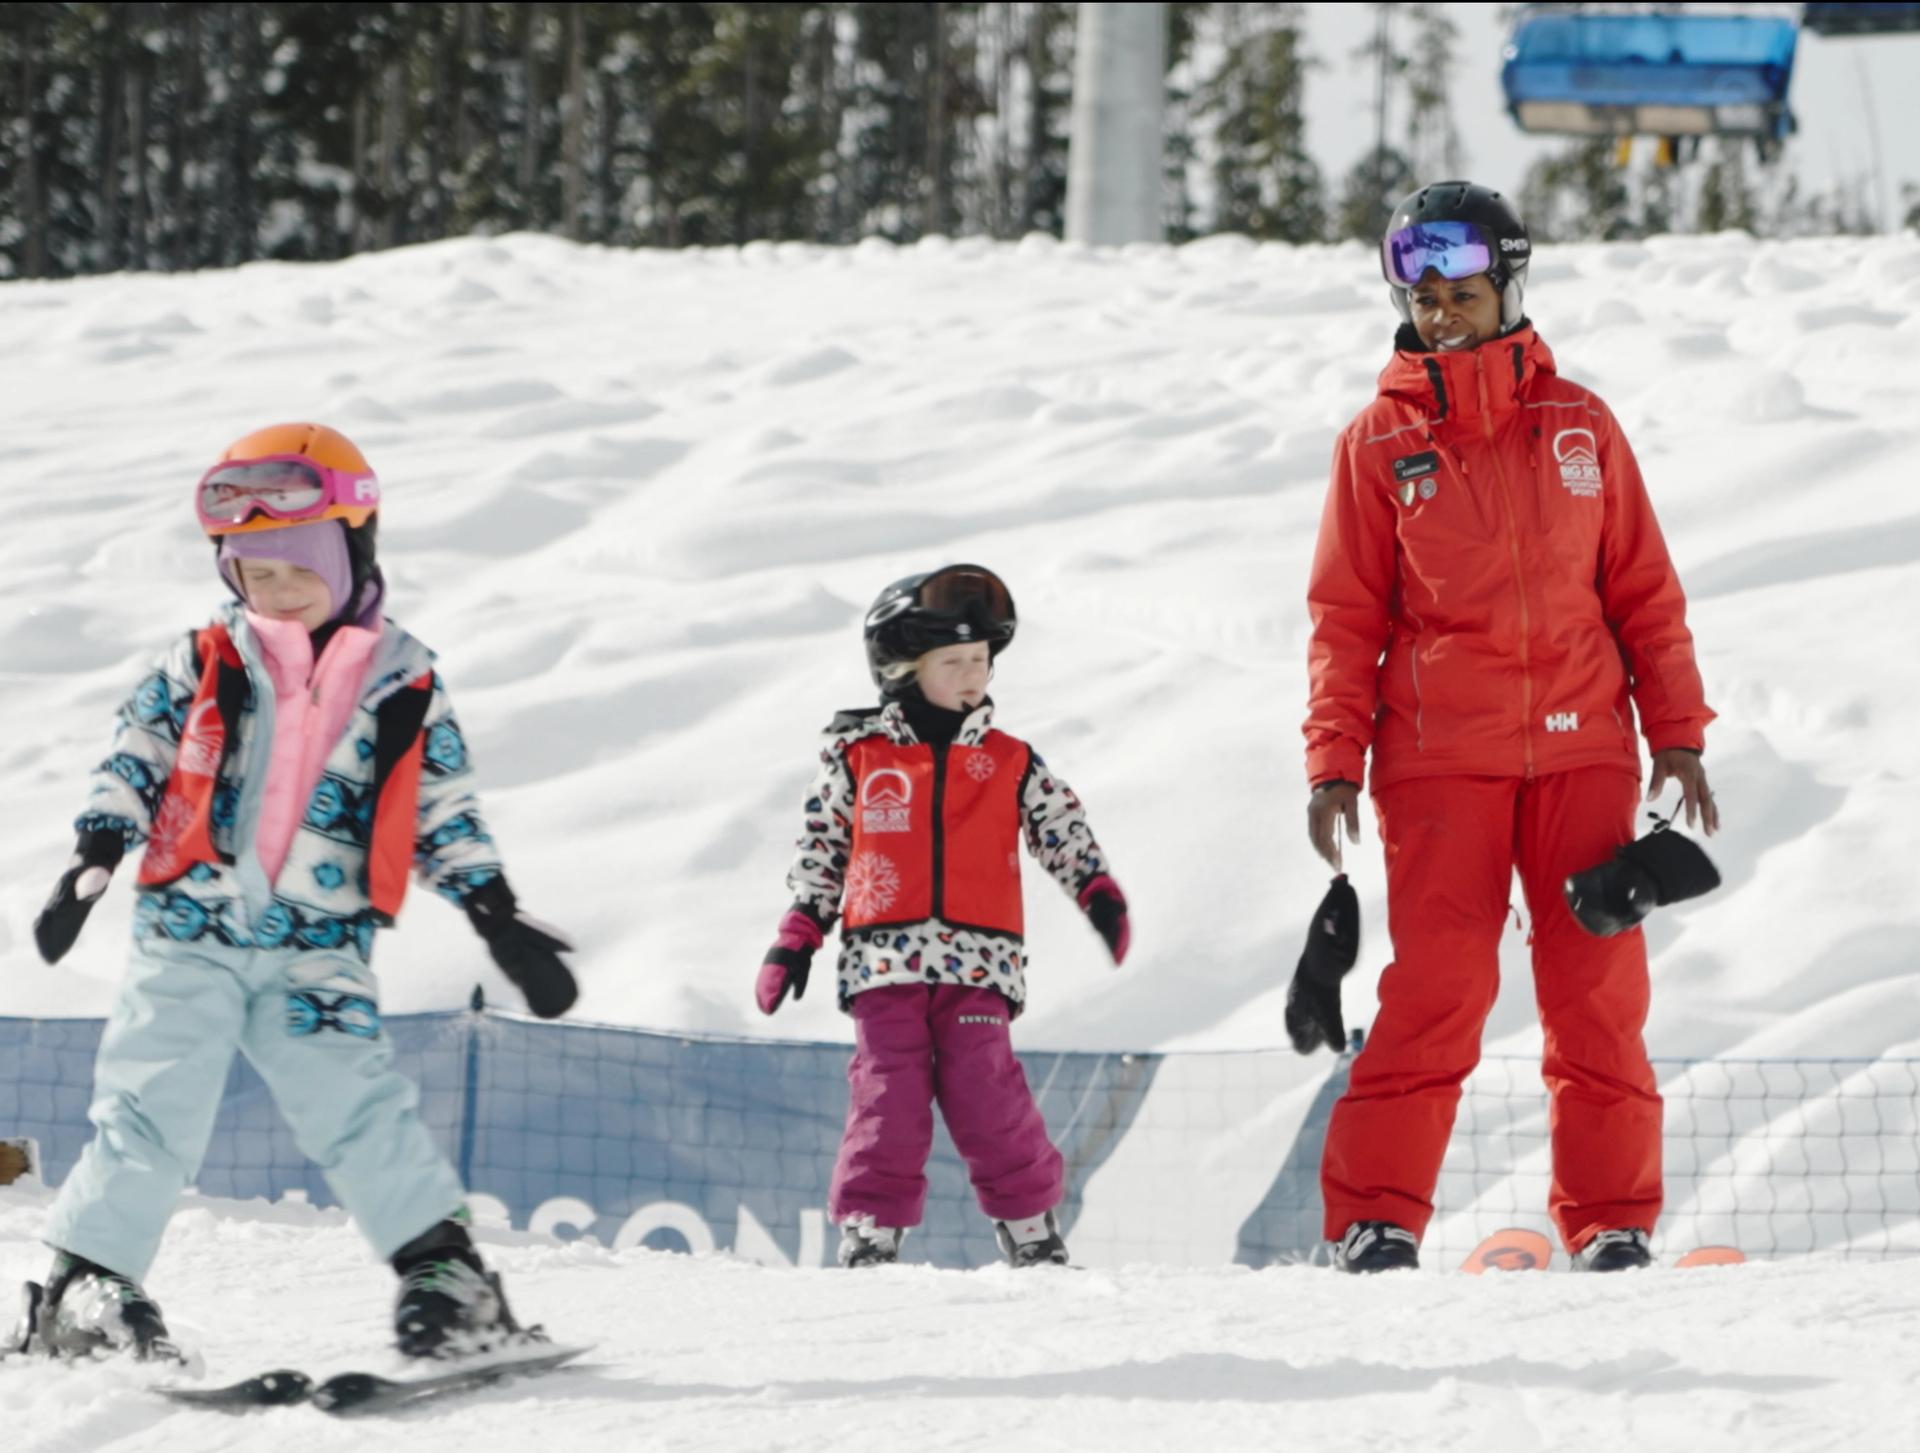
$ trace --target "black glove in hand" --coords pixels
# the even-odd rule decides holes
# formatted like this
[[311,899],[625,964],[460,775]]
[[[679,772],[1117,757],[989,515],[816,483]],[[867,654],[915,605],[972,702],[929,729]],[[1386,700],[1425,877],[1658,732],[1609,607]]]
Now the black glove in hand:
[[577,1000],[577,982],[558,954],[573,951],[573,945],[553,929],[519,912],[513,895],[504,878],[495,878],[470,893],[464,905],[471,922],[486,944],[494,961],[524,995],[530,1010],[539,1018],[550,1019],[564,1014]]
[[1618,849],[1611,860],[1569,876],[1563,890],[1573,916],[1590,934],[1609,937],[1637,926],[1654,907],[1667,905],[1699,896],[1720,886],[1720,874],[1698,844],[1671,828],[1671,821],[1653,814],[1656,825],[1648,834]]
[[57,962],[71,949],[92,909],[100,899],[125,851],[124,835],[112,830],[88,830],[79,834],[74,855],[45,907],[34,921],[33,932],[41,957],[50,965]]
[[1306,943],[1288,990],[1284,1016],[1287,1030],[1297,1052],[1308,1055],[1324,1044],[1339,1053],[1347,1047],[1340,993],[1341,981],[1357,962],[1360,922],[1357,895],[1344,874],[1336,876],[1315,913]]

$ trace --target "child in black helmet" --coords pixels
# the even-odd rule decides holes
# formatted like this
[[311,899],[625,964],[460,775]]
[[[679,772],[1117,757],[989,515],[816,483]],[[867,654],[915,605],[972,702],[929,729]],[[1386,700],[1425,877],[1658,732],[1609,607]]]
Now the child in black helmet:
[[768,1015],[805,988],[811,960],[837,916],[843,918],[838,997],[857,1023],[848,1120],[830,1195],[830,1215],[843,1226],[842,1266],[894,1262],[907,1229],[920,1223],[936,1100],[1008,1260],[1017,1267],[1067,1261],[1056,1213],[1064,1188],[1064,1169],[1010,1046],[1009,1024],[1025,1001],[1018,838],[1084,909],[1119,965],[1130,939],[1127,906],[1074,794],[1026,743],[992,728],[991,661],[1014,637],[1017,616],[1005,583],[981,566],[959,565],[898,581],[880,594],[864,621],[869,668],[883,700],[876,708],[841,713],[828,728],[788,884],[797,896],[760,971],[756,1000]]

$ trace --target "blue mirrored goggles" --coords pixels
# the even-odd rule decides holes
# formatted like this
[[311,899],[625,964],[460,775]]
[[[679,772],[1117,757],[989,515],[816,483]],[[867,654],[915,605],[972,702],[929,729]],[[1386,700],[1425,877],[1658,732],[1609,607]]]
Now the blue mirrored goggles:
[[1444,279],[1456,280],[1488,272],[1493,264],[1494,251],[1489,239],[1477,225],[1468,222],[1442,221],[1414,224],[1388,234],[1382,245],[1382,266],[1389,281],[1406,288],[1416,285],[1431,268]]

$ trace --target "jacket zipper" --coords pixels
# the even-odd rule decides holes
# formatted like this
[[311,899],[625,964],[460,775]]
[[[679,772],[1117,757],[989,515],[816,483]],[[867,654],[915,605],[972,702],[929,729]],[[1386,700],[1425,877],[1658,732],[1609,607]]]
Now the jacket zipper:
[[1531,728],[1533,701],[1529,648],[1530,634],[1530,617],[1522,555],[1511,489],[1495,438],[1482,355],[1475,353],[1476,378],[1485,436],[1506,509],[1509,541],[1520,605],[1520,636],[1519,653],[1523,676],[1523,737],[1525,777],[1530,779],[1535,775]]
[[934,773],[932,807],[932,916],[944,921],[944,800],[948,745],[934,745],[933,749]]
[[1412,684],[1416,703],[1416,750],[1424,754],[1424,708],[1419,676],[1418,657],[1419,638],[1417,634],[1410,643],[1410,663]]

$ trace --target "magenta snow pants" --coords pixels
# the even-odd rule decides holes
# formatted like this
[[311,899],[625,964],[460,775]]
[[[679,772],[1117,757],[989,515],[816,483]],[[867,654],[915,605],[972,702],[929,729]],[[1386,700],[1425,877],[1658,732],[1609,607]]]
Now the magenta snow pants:
[[852,1000],[857,1045],[848,1070],[851,1103],[830,1193],[830,1217],[836,1224],[864,1214],[883,1227],[914,1227],[921,1222],[927,1190],[924,1168],[933,1142],[932,1104],[937,1101],[953,1141],[966,1164],[982,1210],[996,1221],[1035,1217],[1059,1205],[1064,1189],[1064,1160],[1052,1143],[1011,1045],[1009,1004],[996,990],[948,985],[902,985],[859,992]]

